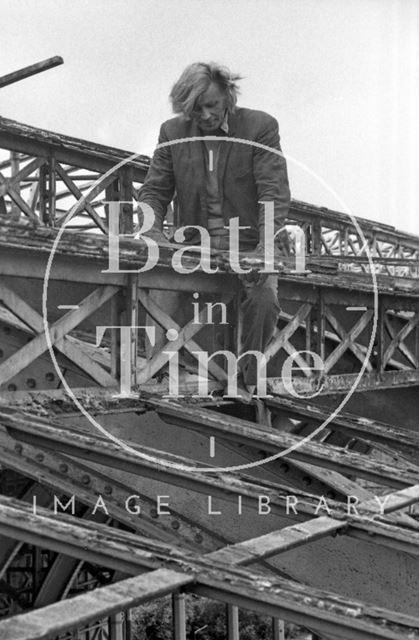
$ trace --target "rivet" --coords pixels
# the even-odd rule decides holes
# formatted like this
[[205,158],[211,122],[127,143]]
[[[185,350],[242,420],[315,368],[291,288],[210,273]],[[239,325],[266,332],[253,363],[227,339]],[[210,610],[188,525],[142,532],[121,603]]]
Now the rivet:
[[4,333],[9,334],[10,334],[11,330],[10,327],[6,326],[3,327]]
[[196,543],[201,544],[203,541],[203,537],[201,533],[197,533],[196,535],[195,533],[194,539]]
[[150,508],[150,515],[152,518],[156,518],[158,517],[158,513],[156,508],[152,508],[151,510]]
[[21,444],[16,444],[14,448],[16,453],[21,454],[23,450],[23,448]]
[[81,478],[81,482],[86,485],[90,483],[90,476],[86,474],[83,474]]
[[309,476],[304,476],[302,480],[303,484],[306,486],[308,486],[312,484],[312,480],[311,479]]
[[36,386],[36,380],[33,378],[28,378],[26,381],[27,386],[30,388],[35,388]]
[[17,386],[14,384],[12,383],[8,385],[8,391],[13,392],[17,390]]
[[68,469],[68,465],[64,463],[61,463],[59,466],[59,468],[60,472],[65,473],[67,473]]
[[54,381],[55,377],[53,372],[47,372],[45,376],[46,380],[50,382]]
[[286,463],[284,462],[279,465],[280,470],[286,473],[289,471],[289,465]]
[[171,523],[171,525],[174,530],[178,530],[180,526],[179,521],[175,520],[174,519]]
[[112,486],[108,485],[105,485],[104,489],[104,493],[108,495],[112,494],[113,489]]
[[37,455],[36,453],[35,459],[39,462],[43,462],[44,458],[44,454],[40,453],[38,453]]

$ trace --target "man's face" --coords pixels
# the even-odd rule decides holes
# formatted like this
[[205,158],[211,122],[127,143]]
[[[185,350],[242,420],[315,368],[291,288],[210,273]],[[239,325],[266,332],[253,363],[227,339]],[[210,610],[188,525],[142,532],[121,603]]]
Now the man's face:
[[192,116],[202,130],[206,132],[214,131],[218,129],[223,121],[226,109],[226,102],[227,102],[225,94],[216,83],[211,83],[208,88],[197,100]]

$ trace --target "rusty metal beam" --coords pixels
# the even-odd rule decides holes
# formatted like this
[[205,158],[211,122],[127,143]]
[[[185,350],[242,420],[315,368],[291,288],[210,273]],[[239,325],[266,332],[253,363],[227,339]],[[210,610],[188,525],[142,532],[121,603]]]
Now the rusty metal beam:
[[23,68],[16,71],[0,77],[0,88],[2,88],[16,82],[39,73],[63,64],[64,60],[61,56],[55,56]]
[[[112,168],[122,160],[135,155],[131,152],[115,148],[41,129],[5,118],[0,118],[0,147],[34,156],[50,157],[53,152],[58,162],[94,171],[105,172]],[[143,182],[149,166],[149,157],[139,154],[125,166],[133,168],[133,181]]]
[[[29,427],[26,437],[30,439],[30,431],[34,442],[43,447],[64,450],[72,456],[84,457],[93,462],[123,469],[127,472],[145,476],[160,482],[167,482],[174,486],[182,487],[201,493],[234,501],[238,494],[258,503],[260,494],[269,497],[272,512],[283,514],[286,507],[286,499],[278,490],[281,485],[266,482],[261,485],[253,478],[236,474],[206,474],[195,471],[191,461],[175,456],[167,456],[171,461],[175,460],[189,466],[191,470],[166,469],[161,464],[150,462],[103,439],[83,435],[73,430],[69,439],[69,430],[59,430],[38,422],[36,426]],[[379,526],[377,522],[372,521],[371,512],[367,511],[367,519],[353,516],[348,530],[352,536],[368,539],[368,532],[374,536],[374,542],[410,552],[419,555],[419,534],[411,528],[406,529],[410,535],[404,535],[404,531],[387,524]],[[301,505],[301,512],[313,515],[316,510],[315,500],[306,494]],[[333,502],[332,517],[345,518],[343,506]],[[153,454],[157,451],[136,447],[138,451],[142,450]],[[405,470],[399,471],[401,477]]]
[[[365,418],[349,412],[341,411],[331,420],[330,425],[351,437],[359,437],[374,442],[380,443],[397,448],[401,446],[408,449],[419,451],[419,434],[413,431],[379,421]],[[331,409],[309,400],[282,397],[267,398],[266,402],[270,408],[282,411],[297,418],[308,418],[313,421],[320,424],[330,417]]]
[[[335,637],[364,640],[419,638],[419,620],[410,616],[368,606],[362,603],[349,601],[326,592],[298,585],[285,579],[270,578],[241,569],[235,569],[210,557],[199,557],[126,533],[90,523],[75,524],[66,516],[52,517],[44,510],[38,515],[31,515],[29,506],[4,497],[0,502],[0,526],[6,528],[17,525],[19,535],[32,543],[35,535],[42,536],[52,525],[53,531],[47,535],[57,547],[66,536],[73,546],[66,550],[79,557],[89,549],[97,556],[101,554],[103,564],[118,564],[129,573],[154,566],[157,571],[94,592],[93,602],[90,594],[84,594],[71,600],[55,604],[43,610],[28,613],[0,624],[0,631],[7,632],[8,640],[44,640],[55,636],[57,632],[125,608],[129,608],[142,601],[182,588],[187,588],[201,595],[220,599],[234,605],[252,609],[277,617],[282,617],[306,626],[313,626],[320,632],[334,633]],[[159,582],[156,590],[154,581],[155,577]],[[32,526],[26,525],[28,518]]]
[[356,453],[348,452],[333,446],[314,442],[305,442],[304,438],[282,433],[261,425],[256,426],[251,422],[207,410],[191,408],[161,399],[157,400],[150,399],[149,404],[165,419],[181,426],[202,429],[203,427],[208,435],[215,435],[237,443],[246,444],[275,455],[283,449],[295,448],[287,454],[289,458],[332,469],[341,473],[348,473],[357,477],[371,479],[379,483],[399,488],[419,483],[419,469],[412,464],[407,468],[402,470],[398,467],[384,464]]

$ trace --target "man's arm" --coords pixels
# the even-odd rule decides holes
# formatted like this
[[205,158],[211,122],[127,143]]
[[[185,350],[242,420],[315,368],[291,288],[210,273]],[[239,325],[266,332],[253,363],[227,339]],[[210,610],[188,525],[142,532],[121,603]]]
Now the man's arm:
[[[145,234],[151,236],[155,235],[157,240],[162,233],[163,227],[163,222],[169,205],[173,198],[175,189],[175,184],[172,161],[171,145],[156,148],[150,167],[143,185],[139,192],[139,203],[145,203],[153,209],[155,217],[153,228]],[[168,138],[163,124],[160,130],[158,145],[168,142]],[[141,216],[141,212],[139,208],[139,217]]]
[[[288,180],[286,161],[284,157],[278,153],[255,147],[253,159],[253,173],[259,202],[274,202],[274,228],[276,233],[285,223],[285,219],[288,214],[290,202],[290,192]],[[255,141],[274,150],[281,152],[278,124],[275,118],[266,114]],[[258,222],[260,242],[263,244],[265,219],[264,220],[265,206],[259,203],[259,218]]]

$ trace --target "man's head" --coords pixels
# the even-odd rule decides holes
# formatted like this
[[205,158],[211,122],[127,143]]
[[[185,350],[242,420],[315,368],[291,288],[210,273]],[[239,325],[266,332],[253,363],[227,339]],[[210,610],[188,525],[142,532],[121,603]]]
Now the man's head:
[[181,113],[188,119],[194,119],[202,130],[206,132],[214,131],[219,128],[223,121],[226,111],[233,112],[237,101],[238,87],[236,83],[240,76],[232,74],[227,68],[214,63],[194,63],[187,67],[173,87],[170,96],[174,113]]

